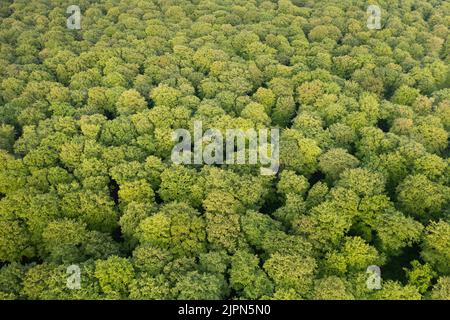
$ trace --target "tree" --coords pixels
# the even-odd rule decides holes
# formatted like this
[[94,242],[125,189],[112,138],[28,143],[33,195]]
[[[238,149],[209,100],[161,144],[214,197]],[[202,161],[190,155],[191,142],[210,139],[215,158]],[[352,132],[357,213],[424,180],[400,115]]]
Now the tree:
[[263,244],[264,238],[269,232],[281,229],[281,225],[278,221],[274,220],[269,216],[255,211],[247,211],[246,214],[241,217],[241,221],[242,229],[245,235],[248,242],[252,245],[259,249],[262,248]]
[[345,234],[350,228],[352,224],[352,219],[356,211],[352,210],[343,215],[338,203],[331,201],[325,201],[311,209],[310,215],[303,215],[292,221],[292,227],[295,233],[302,235],[304,235],[313,243],[314,247],[320,250],[325,250],[338,244]]
[[173,260],[173,256],[169,251],[150,246],[151,245],[141,245],[136,248],[133,252],[133,257],[132,261],[135,268],[141,272],[145,272],[148,276],[156,276],[161,273],[165,265],[169,262]]
[[412,269],[404,269],[406,273],[408,279],[408,283],[417,287],[420,293],[423,294],[427,291],[430,286],[431,282],[435,275],[430,265],[426,264],[422,265],[419,261],[415,260],[411,262]]
[[206,236],[204,219],[199,214],[199,212],[185,203],[173,202],[165,205],[155,214],[142,220],[138,228],[138,238],[140,243],[152,245],[164,249],[169,249],[173,254],[181,256],[185,255],[188,256],[198,254],[205,250],[205,244]]
[[127,118],[122,116],[106,122],[101,132],[99,141],[103,144],[107,146],[115,146],[126,145],[132,142],[132,141],[136,136],[136,131],[131,121]]
[[264,272],[259,266],[259,259],[254,255],[245,251],[237,251],[231,258],[231,267],[229,272],[230,276],[230,287],[238,292],[241,297],[249,299],[256,299],[265,296],[270,296],[273,291],[273,284]]
[[450,247],[448,239],[450,236],[450,224],[442,220],[437,221],[432,221],[426,228],[423,242],[421,255],[425,261],[429,263],[437,270],[442,273],[447,274],[450,272],[449,266],[450,252]]
[[305,237],[297,235],[291,235],[279,230],[270,231],[264,235],[261,247],[265,251],[266,255],[270,255],[275,253],[279,253],[285,255],[292,255],[309,256],[313,254],[313,246]]
[[270,117],[266,114],[265,108],[262,104],[254,103],[250,103],[242,110],[241,115],[244,118],[246,118],[254,121],[255,123],[260,124],[267,126],[269,125],[271,121]]
[[389,211],[384,214],[380,215],[376,220],[374,228],[377,232],[377,237],[384,252],[394,256],[399,254],[405,246],[410,246],[419,241],[424,226],[417,221],[410,217],[405,217],[401,212],[395,211]]
[[49,223],[42,233],[43,243],[46,250],[50,254],[50,258],[54,263],[65,262],[70,263],[79,261],[82,257],[82,251],[79,249],[83,242],[85,242],[87,237],[86,224],[82,222],[66,219],[59,221],[53,221]]
[[341,278],[334,276],[323,278],[316,281],[314,287],[313,299],[318,300],[353,300],[354,298],[352,294],[348,290],[346,287],[346,283]]
[[417,288],[411,285],[402,286],[399,282],[391,281],[393,280],[389,280],[383,283],[382,289],[376,292],[373,296],[375,299],[386,300],[420,300],[421,296]]
[[95,276],[98,280],[102,291],[106,294],[106,296],[113,299],[124,298],[128,296],[128,287],[134,277],[134,270],[132,264],[127,259],[116,256],[111,256],[105,260],[97,260],[95,264]]
[[141,112],[147,109],[147,104],[145,100],[138,91],[134,90],[129,90],[122,92],[117,101],[116,104],[117,111],[119,115],[128,115],[136,113]]
[[197,184],[197,172],[193,169],[189,169],[179,165],[175,165],[164,170],[161,174],[161,183],[160,185],[159,194],[164,201],[184,201],[189,203],[196,207],[199,206],[201,201],[203,192]]
[[80,191],[68,193],[64,195],[61,204],[61,209],[63,216],[71,218],[78,217],[87,223],[88,227],[98,230],[98,231],[109,232],[117,226],[118,214],[114,207],[114,202],[109,196],[104,193],[94,193],[87,191]]
[[274,106],[276,99],[276,97],[272,90],[265,88],[262,87],[258,88],[253,96],[253,97],[256,101],[264,106],[266,113],[270,114],[273,106]]
[[438,156],[433,154],[427,154],[419,158],[414,161],[414,165],[413,172],[416,174],[422,174],[426,176],[429,180],[437,182],[445,182],[446,176],[446,171],[448,167],[448,163],[445,160]]
[[341,187],[346,188],[353,191],[360,196],[370,196],[383,193],[385,184],[384,177],[380,174],[376,172],[370,172],[369,170],[361,168],[354,169],[347,169],[340,175],[340,179],[337,185]]
[[237,249],[241,235],[240,234],[239,215],[235,214],[231,214],[225,215],[219,213],[215,213],[207,212],[205,216],[206,220],[206,225],[207,239],[211,247],[217,250],[224,249],[228,251],[233,252]]
[[384,261],[375,248],[364,242],[364,240],[359,237],[349,237],[346,238],[342,247],[339,252],[335,251],[330,251],[326,253],[324,262],[327,270],[330,274],[364,271],[369,265],[381,265]]
[[13,262],[18,261],[24,256],[29,256],[33,255],[33,251],[30,246],[30,239],[26,229],[22,226],[18,220],[0,216],[0,260],[5,261]]
[[207,212],[219,214],[226,216],[229,215],[238,214],[242,213],[243,209],[241,202],[237,199],[230,193],[218,190],[211,190],[203,201],[203,207]]
[[210,251],[199,256],[199,271],[204,272],[224,274],[227,270],[229,266],[230,262],[230,258],[228,254],[224,251]]
[[440,214],[442,208],[444,207],[448,200],[446,194],[446,188],[430,181],[425,175],[410,175],[397,188],[399,203],[405,212],[414,216],[425,218],[431,217]]
[[162,300],[175,299],[173,294],[169,283],[162,274],[155,277],[150,276],[144,273],[143,276],[137,279],[133,279],[129,287],[130,291],[129,298],[135,300]]
[[286,169],[292,170],[302,175],[308,176],[317,170],[318,158],[321,152],[321,150],[315,141],[311,139],[303,138],[300,133],[292,129],[282,131],[280,143],[280,163],[286,167]]
[[405,85],[403,85],[395,91],[393,98],[393,102],[398,104],[405,105],[412,105],[413,103],[419,95],[419,90],[410,87]]
[[323,182],[319,181],[311,187],[309,191],[306,199],[306,203],[308,208],[311,208],[319,204],[324,201],[327,194],[329,190],[327,185]]
[[133,201],[140,202],[154,203],[154,192],[149,183],[144,180],[137,180],[139,181],[128,182],[123,184],[119,186],[118,196],[123,205],[131,202]]
[[175,107],[180,96],[181,96],[179,91],[166,85],[162,85],[153,89],[150,94],[150,98],[154,101],[156,106],[160,106]]
[[350,154],[344,149],[337,148],[335,149],[331,149],[324,153],[319,157],[319,167],[332,181],[338,179],[340,175],[344,170],[354,168],[359,165],[359,160],[355,157]]
[[264,269],[267,273],[269,277],[273,279],[276,287],[285,288],[293,288],[298,293],[303,296],[307,296],[312,288],[313,282],[313,277],[316,267],[316,261],[310,257],[304,257],[292,255],[282,255],[275,252],[264,264]]
[[341,32],[336,26],[330,25],[332,26],[325,26],[321,25],[313,28],[310,32],[308,36],[311,41],[321,41],[325,39],[331,39],[337,41],[342,35],[341,36]]
[[275,106],[273,110],[272,115],[273,123],[281,127],[286,127],[295,114],[296,108],[294,98],[290,95],[283,95],[277,99]]
[[142,220],[148,217],[156,211],[156,208],[153,203],[145,202],[131,202],[123,209],[123,213],[119,220],[119,224],[121,228],[121,231],[125,238],[129,243],[132,248],[137,242],[137,229]]
[[450,298],[450,278],[448,277],[440,277],[437,282],[434,286],[431,294],[431,298],[435,300],[449,300]]
[[286,195],[290,193],[302,196],[304,196],[309,188],[309,183],[305,176],[298,175],[294,172],[289,170],[283,170],[280,175],[279,181],[277,185],[277,191],[281,194]]
[[428,152],[433,153],[442,153],[446,148],[448,144],[447,140],[449,136],[448,132],[444,129],[440,123],[437,125],[431,125],[425,121],[413,128],[412,132],[412,136],[419,142],[423,144]]
[[21,291],[21,295],[31,299],[47,300],[56,299],[64,299],[69,297],[69,290],[65,285],[66,276],[61,267],[59,269],[55,264],[44,263],[43,264],[35,265],[29,268],[26,272],[23,278],[23,286]]
[[24,267],[17,263],[12,263],[5,266],[0,269],[0,287],[2,288],[0,291],[0,295],[4,300],[9,299],[16,299],[20,296],[20,292],[23,284],[22,281],[25,271]]
[[15,128],[10,125],[5,124],[1,124],[0,129],[0,148],[5,150],[12,151],[12,149],[14,142],[14,129]]
[[177,299],[186,300],[217,300],[222,299],[226,292],[226,285],[224,277],[219,275],[209,274],[205,273],[201,274],[196,271],[186,274],[176,285],[174,289],[174,293],[176,291]]

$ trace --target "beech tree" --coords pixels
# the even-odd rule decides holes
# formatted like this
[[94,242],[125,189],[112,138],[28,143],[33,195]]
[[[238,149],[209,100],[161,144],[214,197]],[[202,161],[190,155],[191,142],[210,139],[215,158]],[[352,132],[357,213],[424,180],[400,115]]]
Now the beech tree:
[[[36,1],[2,1],[0,7],[0,299],[449,299],[450,250],[449,219],[450,184],[449,147],[450,114],[448,0],[385,1],[378,3],[382,13],[381,29],[370,29],[366,4],[350,1],[195,1],[141,1],[129,0],[81,1],[81,30],[68,29],[66,8],[58,0]],[[189,164],[176,164],[171,160],[175,145],[174,130],[183,129],[191,134],[191,152],[195,143],[206,149],[211,141],[194,136],[195,121],[202,121],[202,135],[209,129],[217,129],[224,137],[228,129],[279,129],[279,165],[274,175],[261,175],[263,164],[207,164],[202,161]],[[374,291],[366,286],[368,266],[381,267],[382,288]],[[80,267],[80,289],[68,288],[69,268]],[[246,150],[252,140],[245,139]]]

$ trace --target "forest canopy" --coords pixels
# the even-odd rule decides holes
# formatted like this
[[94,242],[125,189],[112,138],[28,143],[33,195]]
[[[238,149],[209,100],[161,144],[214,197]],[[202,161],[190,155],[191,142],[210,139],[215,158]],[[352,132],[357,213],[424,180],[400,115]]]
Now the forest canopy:
[[[450,168],[449,164],[450,98],[450,1],[441,0],[383,0],[373,1],[343,0],[114,0],[88,1],[3,0],[0,9],[0,299],[450,299]],[[171,162],[174,129],[192,130],[196,120],[206,128],[280,129],[280,168],[276,175],[262,176],[257,165],[178,165]],[[367,8],[371,3],[381,8],[381,28],[369,28]],[[374,289],[367,285],[369,266],[379,266],[382,286]],[[80,28],[68,28],[68,20],[74,13],[66,10],[71,3],[80,9]],[[71,288],[72,280],[81,282]]]

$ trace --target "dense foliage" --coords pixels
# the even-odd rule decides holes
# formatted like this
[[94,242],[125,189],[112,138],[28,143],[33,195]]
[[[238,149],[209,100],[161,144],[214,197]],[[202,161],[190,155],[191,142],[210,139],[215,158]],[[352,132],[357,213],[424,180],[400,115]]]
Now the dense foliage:
[[[380,0],[383,28],[371,31],[366,27],[368,2],[356,0],[148,0],[75,1],[82,13],[81,30],[67,29],[67,0],[3,0],[0,9],[0,299],[450,299],[450,178],[448,141],[450,125],[450,2],[443,0]],[[173,165],[170,160],[173,129],[192,129],[193,120],[202,120],[204,128],[281,128],[280,170],[276,176],[261,176],[257,165]],[[366,286],[367,266],[381,266],[382,289],[373,291]],[[67,287],[67,267],[74,264],[81,268],[81,289]]]

